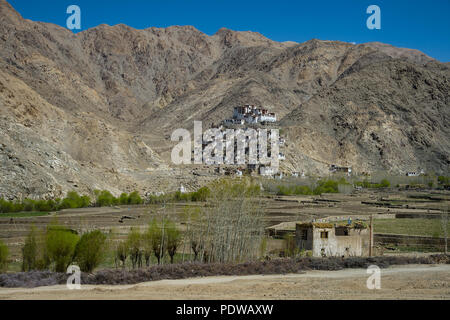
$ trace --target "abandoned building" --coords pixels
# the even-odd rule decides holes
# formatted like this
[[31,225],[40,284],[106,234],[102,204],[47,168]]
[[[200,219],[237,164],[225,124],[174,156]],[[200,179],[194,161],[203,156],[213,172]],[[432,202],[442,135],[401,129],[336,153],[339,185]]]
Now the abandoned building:
[[357,221],[350,224],[344,225],[340,225],[329,223],[318,222],[296,223],[295,243],[300,250],[312,250],[312,256],[318,257],[333,256],[343,257],[352,256],[368,256],[371,252],[370,248],[373,241],[371,241],[371,232],[365,223]]

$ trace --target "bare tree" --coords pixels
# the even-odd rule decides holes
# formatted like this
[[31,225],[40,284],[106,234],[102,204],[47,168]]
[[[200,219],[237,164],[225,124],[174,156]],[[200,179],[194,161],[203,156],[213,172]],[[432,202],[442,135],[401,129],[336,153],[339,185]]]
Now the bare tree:
[[212,184],[209,198],[206,206],[202,208],[200,216],[189,228],[191,231],[189,235],[191,247],[194,254],[194,259],[199,259],[206,262],[235,262],[253,259],[258,255],[259,249],[264,232],[263,219],[263,213],[259,194],[260,186],[247,179],[223,179]]
[[128,235],[127,241],[127,245],[129,249],[129,253],[132,264],[133,270],[137,267],[141,267],[142,265],[142,248],[141,250],[142,242],[142,236],[139,230],[135,228],[132,228],[130,233]]
[[128,243],[125,241],[122,241],[118,242],[115,253],[115,263],[117,268],[118,266],[119,261],[122,262],[122,268],[125,269],[126,264],[126,260],[128,256],[128,252],[129,248],[128,247]]
[[174,257],[176,253],[181,240],[180,236],[180,232],[177,228],[174,222],[170,221],[167,221],[166,226],[166,233],[167,243],[166,248],[167,246],[167,251],[170,257],[170,263],[174,263]]
[[157,259],[158,263],[159,264],[160,264],[165,252],[163,234],[163,226],[160,225],[156,219],[153,219],[150,225],[148,230],[149,238],[151,242],[153,253]]
[[148,230],[144,232],[142,236],[142,242],[143,252],[142,252],[144,257],[146,266],[149,267],[150,265],[151,255],[152,257],[153,251],[152,238],[150,233],[149,230]]

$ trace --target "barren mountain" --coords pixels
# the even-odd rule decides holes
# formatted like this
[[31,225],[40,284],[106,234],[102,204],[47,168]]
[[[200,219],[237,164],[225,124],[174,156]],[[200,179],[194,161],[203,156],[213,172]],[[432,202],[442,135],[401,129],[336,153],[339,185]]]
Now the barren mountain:
[[192,128],[194,120],[202,120],[205,124],[218,123],[231,115],[234,106],[244,103],[263,105],[276,113],[288,143],[285,151],[287,158],[281,170],[325,173],[329,164],[351,165],[356,171],[388,170],[399,172],[421,169],[443,173],[449,173],[450,151],[449,65],[435,60],[416,50],[399,48],[379,43],[355,45],[343,42],[312,40],[300,44],[291,42],[277,43],[255,32],[237,32],[222,28],[211,37],[189,26],[137,30],[124,25],[103,25],[75,34],[60,26],[23,19],[5,0],[0,1],[0,196],[11,198],[23,196],[46,197],[60,196],[72,188],[86,193],[96,189],[108,189],[115,193],[136,189],[142,192],[153,192],[176,189],[182,183],[190,189],[213,177],[205,167],[176,167],[170,163],[170,133],[177,128]]

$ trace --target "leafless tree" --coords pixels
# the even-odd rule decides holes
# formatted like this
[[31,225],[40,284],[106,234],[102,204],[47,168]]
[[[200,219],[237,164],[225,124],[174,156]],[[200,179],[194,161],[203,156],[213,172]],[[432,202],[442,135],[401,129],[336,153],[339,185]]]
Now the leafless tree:
[[202,208],[199,218],[191,222],[189,235],[191,247],[194,254],[194,259],[198,259],[208,262],[235,262],[254,259],[258,254],[264,232],[263,219],[263,212],[259,196],[259,186],[248,179],[243,178],[238,180],[230,179],[219,180],[210,186],[211,190],[206,206]]

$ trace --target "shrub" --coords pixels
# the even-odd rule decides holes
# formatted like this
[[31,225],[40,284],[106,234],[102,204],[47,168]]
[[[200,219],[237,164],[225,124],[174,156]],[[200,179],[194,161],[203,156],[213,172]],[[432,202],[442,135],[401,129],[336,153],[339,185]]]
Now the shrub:
[[18,201],[14,202],[13,205],[12,212],[19,212],[24,211],[24,208],[23,203],[22,203]]
[[85,195],[84,195],[79,199],[81,199],[81,203],[79,207],[79,208],[83,208],[88,207],[91,205],[91,200],[89,196]]
[[34,207],[36,211],[43,212],[47,212],[52,210],[52,208],[50,204],[45,200],[36,200],[35,203]]
[[312,190],[307,186],[302,186],[298,185],[300,186],[296,186],[294,190],[294,194],[299,195],[310,195],[312,194]]
[[116,204],[118,204],[119,201],[108,191],[107,190],[103,190],[98,193],[96,204],[101,207],[106,206],[110,206]]
[[450,177],[446,176],[439,176],[438,179],[438,185],[443,187],[445,188],[449,188],[450,186]]
[[210,195],[210,189],[207,187],[203,187],[192,193],[191,196],[192,201],[206,201],[206,200]]
[[25,211],[34,211],[45,212],[64,209],[73,208],[79,208],[86,207],[90,206],[91,200],[89,196],[79,196],[76,191],[71,191],[62,201],[58,198],[54,200],[42,200],[25,199],[21,202],[17,201],[13,202],[0,199],[0,213],[5,213]]
[[30,231],[26,239],[25,238],[25,243],[22,249],[22,271],[29,271],[37,269],[37,256],[38,252],[35,227],[34,229],[34,226]]
[[387,179],[383,179],[382,181],[381,179],[380,185],[381,187],[386,188],[390,187],[390,183]]
[[[187,263],[171,265],[156,265],[149,268],[128,271],[105,269],[89,275],[82,274],[82,283],[87,284],[107,284],[111,285],[128,284],[166,279],[178,279],[207,276],[265,274],[277,274],[296,273],[308,270],[337,270],[345,268],[366,268],[370,265],[375,264],[381,268],[385,268],[391,265],[450,263],[450,255],[441,254],[422,257],[393,256],[389,257],[359,257],[339,258],[335,257],[325,258],[318,258],[310,257],[310,251],[305,251],[306,257],[294,259],[277,259],[269,261],[259,261],[240,263],[213,263],[209,264],[195,263]],[[30,287],[56,285],[66,283],[68,275],[46,271],[37,271],[25,273],[9,273],[0,275],[0,287]]]
[[142,253],[141,249],[142,239],[141,235],[138,229],[134,228],[132,228],[130,233],[128,234],[127,241],[127,246],[129,250],[131,260],[133,269],[142,266]]
[[8,259],[9,251],[7,246],[0,240],[0,272],[3,272],[7,270],[8,264]]
[[143,201],[140,196],[138,192],[136,191],[135,191],[131,193],[130,194],[128,198],[128,203],[131,204],[142,204],[143,202]]
[[191,193],[183,193],[180,191],[176,191],[174,195],[174,200],[176,201],[180,201],[187,202],[192,200]]
[[387,179],[383,179],[379,182],[381,183],[372,183],[365,179],[364,181],[360,182],[360,181],[355,183],[355,185],[364,187],[365,188],[386,188],[390,187],[390,183]]
[[127,193],[122,193],[119,197],[119,204],[124,205],[128,204],[128,197]]
[[148,229],[142,236],[142,241],[143,253],[145,261],[147,268],[150,264],[150,260],[153,253],[152,241],[150,233],[149,234]]
[[106,242],[106,235],[99,230],[95,230],[84,234],[81,237],[75,248],[75,258],[82,272],[92,272],[102,261],[104,257],[105,248]]
[[282,185],[278,185],[277,188],[277,195],[293,195],[291,194],[300,195],[309,195],[313,194],[312,190],[307,186],[302,185],[288,186]]
[[444,176],[438,176],[438,184],[442,185],[446,185],[447,183],[447,186],[450,182],[450,177]]
[[[147,202],[151,204],[159,204],[168,202],[172,200],[176,200],[176,193],[172,193],[174,194],[167,194],[153,195],[149,195]],[[181,195],[181,192],[180,193]]]
[[181,239],[181,235],[179,230],[176,227],[175,223],[171,222],[173,221],[168,221],[166,225],[167,249],[168,255],[169,253],[171,263],[173,263],[173,259],[179,245]]
[[52,265],[53,263],[54,270],[57,272],[65,272],[67,268],[72,261],[77,243],[79,239],[78,235],[72,231],[64,227],[60,226],[52,226],[48,228],[46,236],[46,248],[49,260]]
[[77,208],[81,207],[81,205],[82,201],[80,196],[74,191],[70,191],[72,192],[68,192],[67,196],[63,199],[60,205],[59,209]]
[[163,231],[162,226],[158,223],[156,219],[153,219],[149,226],[148,233],[149,237],[151,240],[153,252],[158,261],[158,264],[160,264],[162,257],[163,259],[165,249],[165,245],[163,237]]
[[12,210],[13,206],[11,202],[3,199],[4,198],[0,198],[0,213],[7,213],[12,212]]
[[295,239],[294,235],[290,234],[286,234],[284,237],[284,253],[285,257],[294,257],[297,252],[297,247],[295,243]]
[[338,182],[333,180],[320,180],[318,181],[318,185],[313,191],[313,193],[317,195],[321,195],[323,193],[338,193]]
[[277,186],[277,195],[290,195],[291,193],[290,189],[286,186],[282,185],[278,185],[280,186]]

